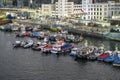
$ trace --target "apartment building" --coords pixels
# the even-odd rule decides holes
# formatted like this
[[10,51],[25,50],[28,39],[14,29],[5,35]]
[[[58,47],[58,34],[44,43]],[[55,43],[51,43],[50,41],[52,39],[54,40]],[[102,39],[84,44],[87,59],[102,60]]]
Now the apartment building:
[[115,16],[120,15],[120,3],[116,3],[115,1],[109,1],[106,3],[93,3],[93,0],[82,0],[82,11],[83,9],[84,13],[87,13],[81,17],[83,18],[81,19],[87,20],[91,20],[102,21],[107,20],[113,16]]
[[81,13],[82,5],[80,4],[74,4],[74,2],[68,2],[68,0],[57,0],[59,1],[55,3],[55,11],[52,11],[52,16],[65,17],[71,17],[76,16]]
[[55,9],[55,8],[54,4],[42,4],[42,15],[45,16],[51,16],[52,15],[52,11],[56,10]]

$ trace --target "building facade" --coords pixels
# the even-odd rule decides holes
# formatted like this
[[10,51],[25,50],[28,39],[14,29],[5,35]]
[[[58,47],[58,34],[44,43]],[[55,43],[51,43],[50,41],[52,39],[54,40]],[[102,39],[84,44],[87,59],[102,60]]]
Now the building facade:
[[45,16],[51,16],[52,15],[52,11],[56,10],[55,9],[55,8],[54,4],[42,4],[42,15]]
[[107,20],[113,16],[120,15],[120,3],[116,3],[115,1],[109,1],[106,3],[93,3],[93,0],[82,0],[82,11],[83,9],[84,13],[86,13],[86,14],[82,16],[82,19],[86,20],[90,20],[101,21]]
[[67,0],[57,0],[59,1],[55,3],[55,11],[52,12],[52,16],[63,17],[74,17],[80,15],[82,7],[82,5],[80,4],[74,4],[74,2],[70,2]]

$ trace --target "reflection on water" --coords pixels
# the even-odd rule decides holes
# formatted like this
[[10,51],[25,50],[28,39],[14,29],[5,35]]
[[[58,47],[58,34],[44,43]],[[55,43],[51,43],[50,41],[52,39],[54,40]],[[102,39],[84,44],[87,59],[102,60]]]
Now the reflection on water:
[[115,49],[117,46],[119,51],[120,49],[120,42],[119,41],[115,41],[102,39],[94,38],[86,37],[84,41],[81,43],[79,44],[84,44],[86,41],[87,39],[87,45],[91,45],[98,46],[98,47],[102,46],[106,49],[111,50],[115,50]]

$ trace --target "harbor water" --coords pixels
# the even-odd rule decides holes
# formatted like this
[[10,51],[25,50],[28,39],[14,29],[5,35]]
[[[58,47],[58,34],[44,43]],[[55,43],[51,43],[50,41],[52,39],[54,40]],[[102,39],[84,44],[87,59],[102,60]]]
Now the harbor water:
[[[17,40],[22,39],[20,38],[15,38],[15,34],[13,33],[9,33],[1,32],[0,30],[0,80],[120,80],[120,68],[118,67],[113,67],[112,64],[105,63],[96,61],[76,61],[71,57],[68,55],[64,55],[58,56],[50,54],[48,55],[42,54],[41,52],[33,51],[30,49],[23,49],[21,48],[17,49],[13,49],[12,44]],[[80,43],[76,45],[79,45],[84,44],[84,43],[86,40],[88,45],[93,45],[97,46],[104,45],[105,48],[107,49],[114,50],[117,46],[119,50],[120,48],[120,42],[104,40],[102,39],[98,39],[94,38],[86,37],[83,42]]]

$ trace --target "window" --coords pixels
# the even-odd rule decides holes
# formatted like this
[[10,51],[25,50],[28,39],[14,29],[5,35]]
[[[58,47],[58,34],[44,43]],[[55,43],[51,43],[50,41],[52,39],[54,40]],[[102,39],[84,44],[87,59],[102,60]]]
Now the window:
[[94,15],[96,15],[96,12],[94,12]]
[[94,8],[94,11],[96,11],[96,8]]
[[93,15],[92,11],[91,14],[92,15]]
[[97,11],[99,11],[99,8],[97,8]]
[[93,9],[94,8],[91,8],[91,12]]

